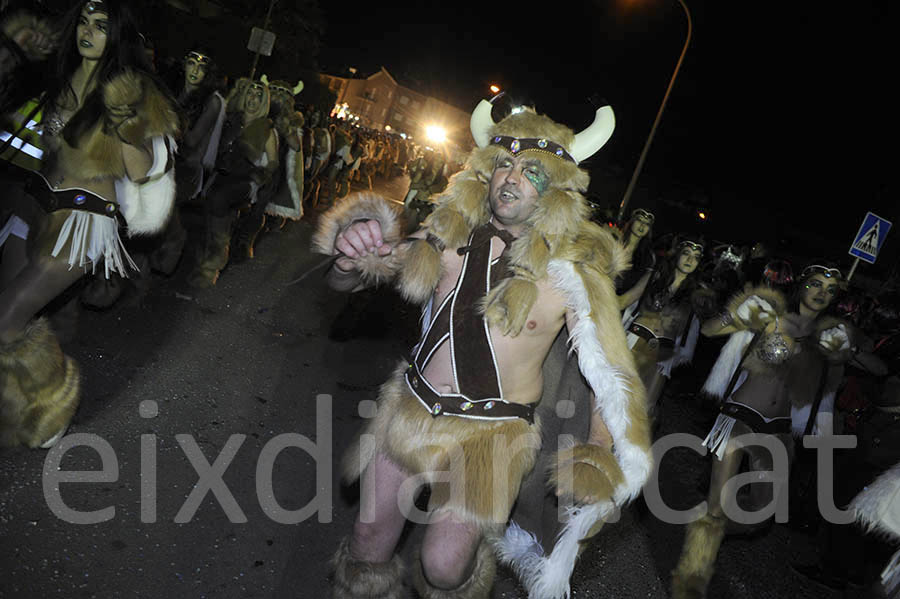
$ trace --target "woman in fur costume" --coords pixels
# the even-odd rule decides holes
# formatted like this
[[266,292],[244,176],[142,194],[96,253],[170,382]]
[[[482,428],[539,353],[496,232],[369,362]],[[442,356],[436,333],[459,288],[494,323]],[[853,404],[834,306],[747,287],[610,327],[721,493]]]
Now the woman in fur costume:
[[206,216],[206,236],[199,262],[187,281],[195,287],[210,287],[215,284],[221,271],[228,263],[233,228],[238,210],[248,210],[256,203],[258,190],[270,180],[278,165],[278,139],[272,122],[269,118],[270,98],[268,86],[263,82],[242,78],[237,81],[227,100],[228,110],[213,176],[202,193]]
[[[698,310],[702,311],[703,291],[698,289],[697,270],[703,256],[704,246],[687,239],[680,243],[672,256],[665,260],[649,279],[640,298],[630,304],[623,319],[629,344],[642,381],[647,390],[648,404],[653,415],[665,383],[670,377],[673,368],[691,361],[699,334],[700,322],[696,315]],[[628,292],[619,298],[629,299],[633,292]]]
[[25,120],[17,120],[4,156],[14,164],[14,150],[41,157],[40,172],[21,170],[18,185],[6,188],[15,212],[0,232],[3,249],[3,269],[0,281],[0,383],[2,396],[0,442],[5,445],[50,446],[62,435],[77,406],[79,394],[78,369],[72,360],[64,355],[44,319],[32,321],[36,313],[90,269],[125,275],[132,264],[119,236],[117,215],[124,217],[129,236],[156,233],[165,225],[175,196],[171,138],[177,128],[177,117],[170,100],[153,77],[144,71],[144,50],[128,4],[115,0],[78,3],[68,15],[56,58],[57,71]]
[[[688,525],[680,561],[673,573],[673,599],[703,597],[713,573],[719,547],[728,527],[743,532],[759,529],[770,520],[757,514],[771,505],[786,488],[787,473],[776,469],[776,457],[765,447],[742,442],[742,436],[757,432],[782,445],[789,464],[793,453],[792,423],[800,421],[799,434],[831,434],[828,403],[841,378],[841,368],[830,368],[850,358],[855,336],[848,325],[826,314],[844,282],[841,272],[829,265],[814,264],[803,270],[790,302],[780,291],[761,286],[736,295],[721,315],[705,321],[702,333],[709,336],[731,335],[702,390],[715,397],[724,397],[717,420],[704,443],[714,455],[707,513],[698,520]],[[749,484],[747,497],[738,497],[730,480],[737,474],[745,453],[752,471],[775,472],[775,480]],[[806,418],[792,418],[792,411],[805,410]]]
[[287,220],[300,220],[303,215],[302,199],[304,192],[304,168],[305,156],[302,144],[304,131],[304,116],[295,108],[295,95],[300,93],[304,86],[302,80],[295,85],[284,81],[276,80],[269,84],[272,95],[272,116],[279,139],[279,170],[266,189],[265,214],[279,218],[281,228]]
[[[393,553],[406,519],[415,517],[397,499],[409,500],[417,488],[409,476],[431,485],[430,512],[421,516],[428,526],[413,578],[423,598],[488,598],[495,570],[492,546],[519,573],[533,598],[551,599],[568,596],[570,576],[582,541],[615,509],[637,496],[651,469],[645,400],[622,329],[612,279],[623,266],[621,248],[609,232],[590,222],[583,194],[589,178],[577,163],[597,151],[611,135],[614,121],[610,107],[598,109],[594,125],[577,136],[567,128],[528,110],[492,123],[490,102],[484,101],[472,113],[472,132],[478,147],[470,155],[466,169],[455,176],[421,229],[408,239],[391,203],[371,194],[353,194],[323,216],[313,242],[317,251],[338,256],[329,278],[333,287],[347,290],[394,279],[405,297],[424,306],[422,339],[381,390],[378,411],[346,458],[345,479],[361,478],[363,512],[335,557],[335,596],[349,599],[401,597],[402,564]],[[551,462],[550,485],[569,508],[561,537],[548,555],[534,534],[506,523],[523,479],[534,466],[540,445],[540,418],[534,414],[543,386],[541,367],[564,324],[595,399],[588,409],[589,438],[561,448]]]

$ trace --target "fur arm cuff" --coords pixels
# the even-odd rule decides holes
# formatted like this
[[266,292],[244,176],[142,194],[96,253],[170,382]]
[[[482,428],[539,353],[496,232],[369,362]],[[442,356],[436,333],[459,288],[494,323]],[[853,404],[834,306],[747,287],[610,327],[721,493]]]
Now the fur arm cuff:
[[616,487],[624,482],[624,476],[614,454],[606,448],[592,444],[579,444],[559,452],[553,461],[549,475],[549,485],[563,496],[569,496],[579,503],[597,503],[611,500]]
[[732,325],[739,330],[750,330],[757,331],[765,329],[773,317],[783,316],[787,310],[787,301],[784,295],[778,291],[763,287],[757,287],[750,290],[737,294],[729,301],[727,309],[733,318]]
[[[384,241],[395,245],[400,239],[403,229],[399,212],[389,201],[376,194],[364,192],[353,194],[342,200],[321,216],[318,227],[312,239],[312,248],[315,252],[327,255],[334,255],[336,251],[337,236],[356,222],[374,220],[379,223]],[[354,264],[365,282],[378,284],[393,277],[399,269],[402,263],[400,252],[396,249],[386,256],[370,254],[354,260]]]

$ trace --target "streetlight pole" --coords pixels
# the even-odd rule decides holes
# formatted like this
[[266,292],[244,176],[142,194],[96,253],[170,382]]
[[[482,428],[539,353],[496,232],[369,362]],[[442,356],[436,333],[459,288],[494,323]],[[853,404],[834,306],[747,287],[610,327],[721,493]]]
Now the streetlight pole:
[[687,36],[679,58],[649,135],[644,145],[636,167],[634,171],[620,206],[617,220],[620,222],[623,220],[625,211],[640,173],[650,145],[653,139],[669,96],[682,63],[691,38],[692,30],[692,22],[690,13],[684,0],[678,0],[686,15],[688,26]]

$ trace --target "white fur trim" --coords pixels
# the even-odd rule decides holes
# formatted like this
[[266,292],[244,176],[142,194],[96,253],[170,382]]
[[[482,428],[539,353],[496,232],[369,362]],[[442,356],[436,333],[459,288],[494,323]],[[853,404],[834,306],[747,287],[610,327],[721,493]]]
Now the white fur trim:
[[499,560],[512,568],[520,581],[528,589],[529,599],[568,599],[570,595],[570,578],[578,556],[579,546],[578,542],[585,537],[596,522],[609,516],[616,508],[610,501],[586,506],[573,507],[567,510],[565,526],[558,536],[552,553],[547,557],[541,544],[534,535],[518,526],[514,521],[510,523],[504,536],[495,542],[496,552]]
[[293,220],[297,220],[301,219],[303,215],[302,198],[302,190],[298,187],[296,179],[297,169],[297,157],[298,153],[292,149],[288,149],[286,156],[286,167],[284,172],[293,204],[293,209],[286,206],[279,205],[273,202],[269,202],[266,207],[265,212],[270,215],[285,217]]
[[865,526],[868,530],[882,533],[900,541],[900,462],[879,476],[852,500],[850,507],[854,512],[856,519]]
[[537,539],[513,525],[508,528],[505,537],[497,543],[499,557],[516,571],[528,591],[530,599],[562,599],[570,596],[569,582],[578,554],[578,542],[586,536],[595,523],[611,514],[616,505],[623,505],[637,496],[652,470],[650,453],[628,441],[626,434],[629,424],[627,409],[630,400],[626,384],[620,372],[610,364],[597,336],[597,324],[591,318],[591,309],[584,284],[571,262],[552,260],[548,266],[548,273],[555,287],[564,293],[575,316],[575,323],[569,333],[573,348],[577,352],[579,365],[595,396],[595,409],[599,410],[613,438],[614,452],[625,479],[613,492],[613,501],[568,509],[565,525],[556,542],[550,555],[544,555],[544,551]]
[[727,389],[728,385],[739,365],[746,349],[753,337],[753,331],[740,331],[732,334],[720,353],[706,381],[703,386],[702,391],[715,398],[721,398]]
[[620,372],[610,364],[600,343],[597,333],[598,324],[591,317],[591,308],[583,282],[570,262],[559,260],[551,260],[548,266],[548,273],[556,288],[564,292],[575,315],[575,324],[569,333],[573,348],[577,354],[580,369],[595,395],[595,409],[599,410],[613,439],[614,452],[626,480],[614,490],[613,499],[618,505],[622,505],[638,496],[652,469],[652,464],[647,451],[631,443],[625,435],[630,424],[627,410],[630,400],[626,383]]
[[136,235],[150,235],[163,231],[173,210],[176,187],[174,169],[163,171],[170,157],[170,146],[174,152],[174,140],[169,139],[169,148],[162,136],[153,137],[153,146],[154,158],[153,165],[147,174],[151,179],[139,185],[127,178],[116,180],[116,199],[120,206],[120,210],[128,225],[128,234],[130,238]]

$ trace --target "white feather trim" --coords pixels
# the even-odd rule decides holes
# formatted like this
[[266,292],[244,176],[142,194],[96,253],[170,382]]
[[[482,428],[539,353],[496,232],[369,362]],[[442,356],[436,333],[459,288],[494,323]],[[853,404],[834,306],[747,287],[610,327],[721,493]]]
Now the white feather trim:
[[583,282],[571,263],[553,259],[548,266],[548,273],[555,287],[563,292],[576,316],[573,328],[569,333],[573,348],[577,353],[580,370],[588,382],[596,398],[595,409],[599,410],[612,436],[616,458],[626,480],[614,490],[613,501],[571,508],[567,512],[565,525],[556,542],[550,555],[546,555],[537,539],[514,524],[510,525],[504,538],[497,542],[497,549],[500,559],[512,567],[528,590],[530,599],[564,599],[570,596],[569,581],[578,555],[579,543],[596,523],[611,514],[617,505],[623,505],[638,496],[653,467],[648,452],[630,442],[625,434],[630,423],[627,411],[629,398],[625,381],[620,372],[609,363],[597,335],[597,324],[592,320],[590,305]]
[[89,263],[94,273],[97,263],[103,260],[106,279],[110,277],[110,272],[115,272],[124,277],[128,276],[126,264],[135,270],[139,269],[125,249],[118,232],[118,224],[115,218],[84,211],[73,210],[66,219],[61,228],[51,255],[56,258],[65,246],[69,243],[69,254],[67,259],[70,269],[74,267],[86,268]]
[[702,391],[715,398],[721,398],[727,390],[728,385],[739,365],[746,349],[753,337],[753,331],[739,331],[732,334],[720,353],[706,381],[703,386]]

